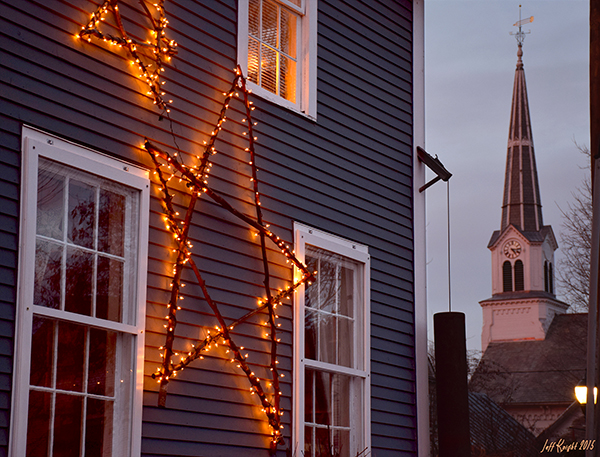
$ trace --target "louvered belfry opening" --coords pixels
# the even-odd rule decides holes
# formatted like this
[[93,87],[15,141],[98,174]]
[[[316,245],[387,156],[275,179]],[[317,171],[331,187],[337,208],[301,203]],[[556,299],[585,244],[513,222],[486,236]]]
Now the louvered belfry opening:
[[505,261],[503,265],[503,292],[511,292],[512,290],[512,267],[510,262],[509,261]]
[[523,291],[524,289],[524,268],[523,263],[520,259],[515,262],[514,268],[515,286],[515,291]]

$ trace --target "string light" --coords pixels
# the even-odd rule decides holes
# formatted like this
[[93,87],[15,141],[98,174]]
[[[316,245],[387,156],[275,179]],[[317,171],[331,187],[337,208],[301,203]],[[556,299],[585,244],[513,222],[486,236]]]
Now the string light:
[[[266,415],[271,432],[270,454],[275,455],[278,445],[283,442],[281,419],[283,412],[280,405],[281,392],[279,379],[286,376],[278,370],[277,350],[280,340],[276,332],[281,324],[277,323],[275,309],[304,283],[315,277],[282,240],[269,229],[269,225],[264,223],[261,206],[256,164],[255,144],[256,140],[253,130],[256,123],[252,121],[251,112],[254,108],[248,98],[249,90],[238,66],[230,91],[222,92],[225,98],[216,124],[204,146],[203,154],[190,155],[199,159],[200,163],[195,167],[186,166],[176,154],[171,155],[146,140],[144,147],[153,161],[163,204],[165,226],[173,235],[177,247],[168,249],[177,253],[171,284],[171,297],[167,306],[168,312],[165,326],[167,330],[165,344],[159,348],[163,365],[151,376],[160,383],[159,406],[165,406],[167,389],[170,379],[213,347],[221,344],[225,346],[228,361],[244,372],[250,384],[249,393],[258,397],[263,411]],[[248,225],[252,234],[259,237],[263,265],[265,297],[258,299],[258,306],[233,322],[227,324],[216,303],[212,299],[205,282],[192,256],[189,232],[196,203],[205,194],[228,212]],[[248,145],[245,150],[249,155],[250,175],[254,197],[255,219],[239,211],[208,185],[209,169],[214,165],[209,161],[216,152],[215,143],[222,126],[226,119],[226,113],[234,96],[239,97],[240,92],[245,109]],[[190,267],[205,299],[218,322],[213,331],[207,330],[207,336],[195,344],[175,364],[172,360],[177,355],[173,350],[177,321],[178,301],[184,298],[180,293],[182,272],[185,267]],[[263,336],[271,342],[270,365],[271,379],[261,381],[250,368],[247,361],[249,353],[242,353],[244,347],[238,347],[231,333],[239,325],[246,322],[253,316],[263,312],[267,312],[267,319],[263,324],[269,329]],[[269,265],[267,254],[267,239],[275,244],[281,252],[297,269],[293,284],[280,290],[275,294],[271,291]],[[189,190],[190,200],[183,219],[175,210],[173,202],[174,194],[169,187],[169,181],[175,175]],[[267,395],[262,385],[263,381],[273,391],[272,396]],[[165,164],[171,173],[168,177],[161,169]]]
[[[167,39],[165,31],[169,22],[166,17],[163,5],[165,0],[153,0],[157,3],[151,3],[145,0],[139,0],[153,28],[150,32],[152,39],[145,42],[139,42],[130,37],[125,29],[118,5],[118,0],[105,0],[91,16],[89,21],[75,37],[91,42],[94,37],[113,46],[127,49],[130,55],[130,65],[137,66],[138,77],[145,80],[148,87],[146,94],[152,97],[155,105],[166,114],[170,113],[169,105],[174,101],[170,100],[165,101],[162,96],[166,94],[161,87],[166,82],[160,79],[161,73],[165,71],[164,65],[177,53],[177,42]],[[98,28],[105,20],[109,10],[112,10],[116,25],[121,36],[115,36],[102,31]],[[158,16],[152,14],[148,5],[158,11]]]

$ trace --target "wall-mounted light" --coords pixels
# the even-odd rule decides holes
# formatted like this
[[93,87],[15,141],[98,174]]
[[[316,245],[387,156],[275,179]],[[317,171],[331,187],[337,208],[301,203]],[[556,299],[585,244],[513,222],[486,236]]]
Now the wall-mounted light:
[[424,185],[419,189],[419,192],[422,192],[429,187],[438,181],[442,180],[447,182],[452,175],[444,166],[441,162],[437,157],[433,157],[429,154],[423,149],[419,146],[417,146],[417,153],[418,159],[422,162],[437,175],[436,177]]

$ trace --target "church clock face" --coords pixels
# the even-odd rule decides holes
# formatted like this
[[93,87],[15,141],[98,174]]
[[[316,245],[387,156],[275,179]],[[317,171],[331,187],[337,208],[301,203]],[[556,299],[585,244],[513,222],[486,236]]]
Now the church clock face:
[[514,259],[518,257],[520,255],[521,251],[521,246],[518,241],[514,240],[511,240],[506,243],[503,248],[503,251],[506,257],[510,259]]

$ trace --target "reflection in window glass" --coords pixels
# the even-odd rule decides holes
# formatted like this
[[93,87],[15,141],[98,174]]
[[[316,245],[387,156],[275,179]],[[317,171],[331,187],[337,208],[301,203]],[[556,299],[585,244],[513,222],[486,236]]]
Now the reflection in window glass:
[[92,308],[92,283],[94,271],[94,256],[92,253],[75,248],[67,247],[66,277],[65,310],[83,315],[90,316]]
[[57,389],[81,392],[83,388],[84,369],[86,342],[86,328],[69,322],[60,322],[58,325],[58,333],[56,377],[56,385]]
[[46,170],[41,170],[38,176],[37,211],[37,234],[56,239],[62,240],[63,236],[63,217],[64,213],[63,209],[64,199],[64,177]]
[[91,186],[75,180],[71,180],[69,187],[68,212],[68,221],[69,241],[82,247],[92,248],[94,241],[95,200],[95,189]]
[[41,319],[34,315],[32,326],[31,360],[30,377],[30,384],[36,386],[51,387],[53,378],[54,368],[54,322],[47,319]]
[[123,287],[123,263],[119,260],[102,256],[98,256],[97,269],[96,304],[96,317],[117,322],[121,321],[122,309]]
[[118,256],[123,256],[124,250],[124,238],[122,229],[125,223],[125,196],[104,189],[100,189],[99,194],[98,235],[98,250],[104,252]]
[[[36,305],[59,309],[88,316],[93,316],[111,321],[128,323],[122,307],[127,291],[125,277],[128,268],[134,268],[133,250],[137,247],[131,238],[132,232],[128,224],[127,213],[135,209],[136,202],[130,189],[112,182],[60,165],[48,160],[40,159],[38,185],[43,187],[38,192],[38,204],[34,300]],[[68,189],[68,203],[64,204],[64,189]],[[67,221],[67,231],[62,230],[63,221]]]
[[63,248],[58,244],[37,239],[36,244],[35,275],[34,282],[34,304],[56,309],[60,308],[61,300],[61,284],[62,262]]
[[357,271],[357,265],[348,259],[324,250],[315,250],[307,248],[306,260],[309,270],[318,271],[317,280],[305,288],[305,357],[323,362],[350,367],[360,368],[355,366],[354,358],[355,336],[355,299],[360,299],[357,282],[355,278]]

